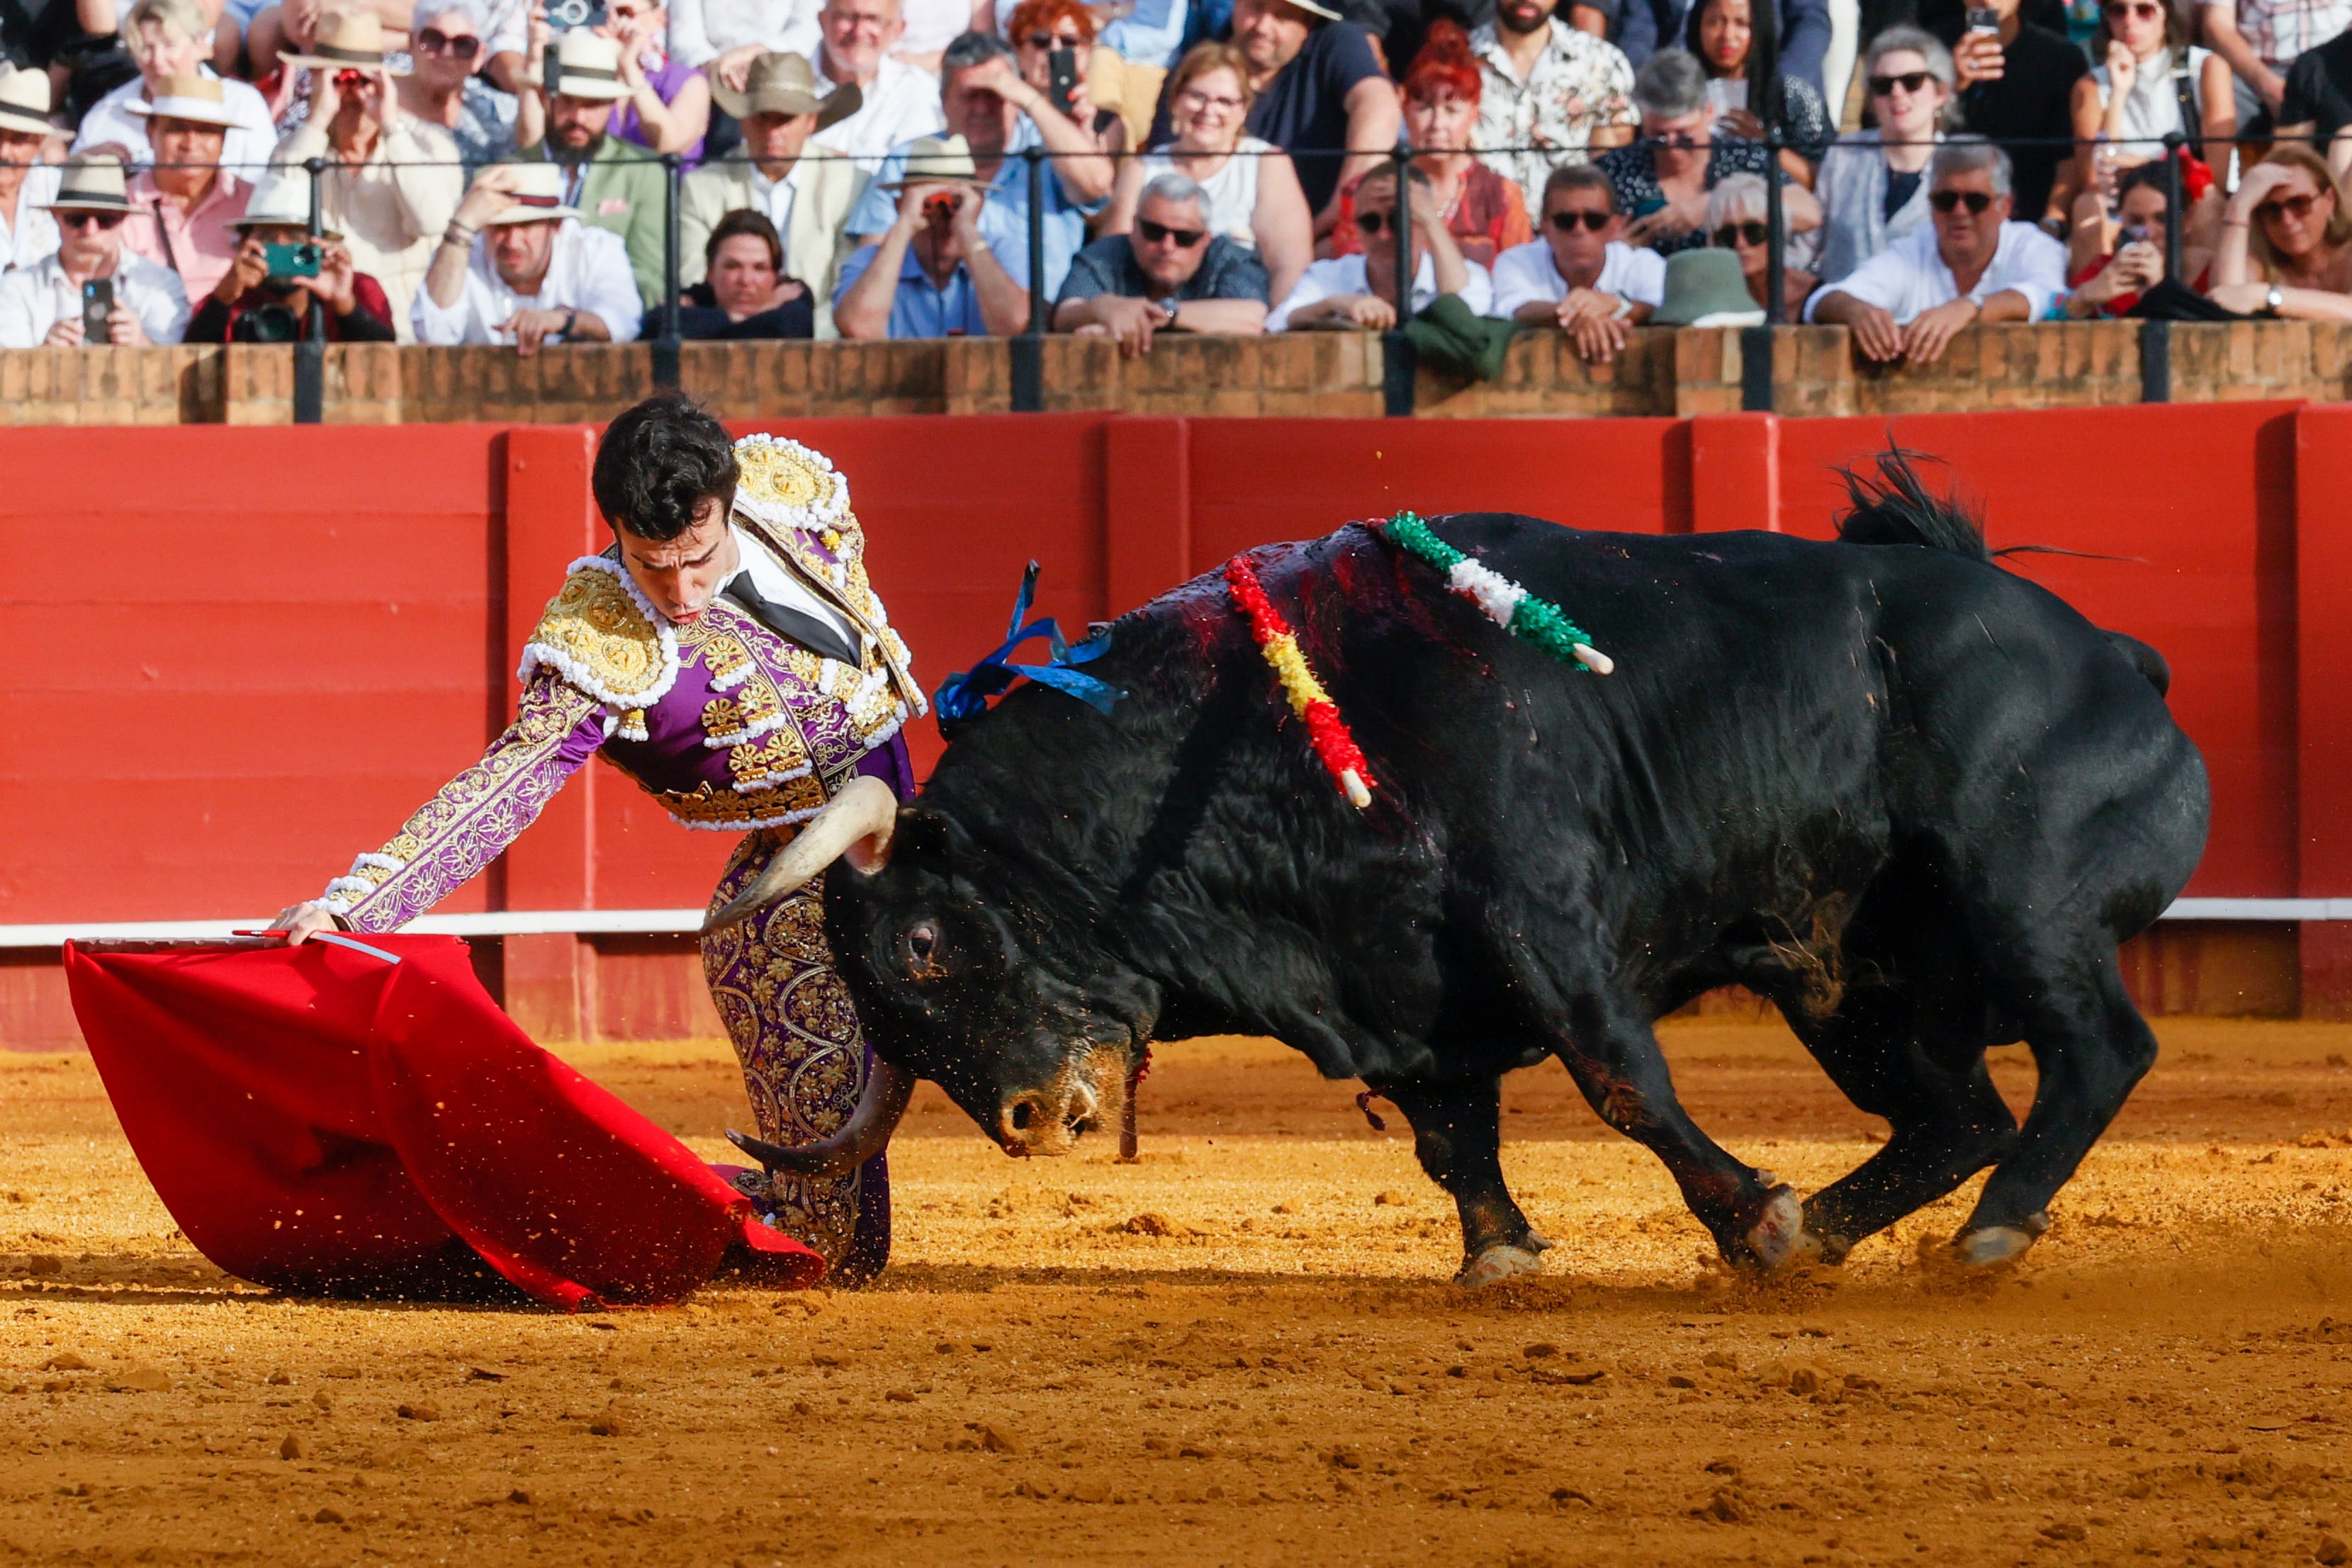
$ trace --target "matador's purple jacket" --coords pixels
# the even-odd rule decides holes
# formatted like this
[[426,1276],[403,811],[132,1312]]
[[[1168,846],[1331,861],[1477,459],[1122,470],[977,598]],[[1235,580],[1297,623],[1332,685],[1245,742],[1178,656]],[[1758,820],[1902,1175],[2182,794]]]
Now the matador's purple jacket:
[[[398,928],[478,873],[533,821],[572,773],[600,751],[688,828],[747,833],[723,876],[713,904],[739,891],[849,777],[866,772],[910,794],[911,771],[900,727],[926,708],[905,647],[869,586],[845,479],[821,455],[791,442],[760,434],[737,443],[740,480],[732,520],[743,548],[762,549],[854,628],[862,660],[853,667],[782,639],[730,599],[717,600],[691,623],[672,623],[640,593],[614,552],[575,561],[522,653],[519,716],[481,758],[429,800],[381,850],[362,855],[322,895],[326,907],[360,932]],[[743,1066],[761,1135],[795,1144],[833,1131],[856,1102],[866,1069],[862,1036],[824,940],[818,887],[703,943],[706,973]],[[777,1183],[777,1220],[848,1273],[877,1270],[887,1250],[887,1176],[879,1159],[852,1179]]]

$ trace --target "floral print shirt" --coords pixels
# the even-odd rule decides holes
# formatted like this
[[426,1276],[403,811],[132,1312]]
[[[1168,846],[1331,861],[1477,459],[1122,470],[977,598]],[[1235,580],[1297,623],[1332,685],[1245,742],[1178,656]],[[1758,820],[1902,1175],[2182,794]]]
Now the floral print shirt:
[[1534,152],[1482,152],[1481,161],[1495,172],[1517,182],[1528,210],[1538,210],[1544,183],[1554,166],[1586,161],[1591,132],[1600,128],[1637,125],[1639,118],[1631,99],[1634,73],[1620,49],[1555,17],[1549,23],[1551,39],[1523,82],[1491,21],[1471,34],[1471,51],[1481,61],[1482,87],[1475,142],[1481,149],[1534,148]]

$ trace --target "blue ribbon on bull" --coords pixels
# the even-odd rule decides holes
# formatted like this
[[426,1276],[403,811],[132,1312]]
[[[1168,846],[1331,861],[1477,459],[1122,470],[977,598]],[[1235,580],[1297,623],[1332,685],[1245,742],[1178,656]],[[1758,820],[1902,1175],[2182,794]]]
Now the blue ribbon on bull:
[[[1111,632],[1107,626],[1076,645],[1069,644],[1055,619],[1045,616],[1026,623],[1041,567],[1034,559],[1026,568],[1010,621],[1007,640],[970,671],[952,674],[939,686],[934,697],[935,716],[943,737],[952,740],[957,728],[985,715],[991,702],[1022,676],[1072,695],[1108,716],[1125,692],[1074,667],[1092,661],[1109,650]],[[1047,641],[1048,658],[1045,664],[1012,664],[1014,650],[1041,636]]]

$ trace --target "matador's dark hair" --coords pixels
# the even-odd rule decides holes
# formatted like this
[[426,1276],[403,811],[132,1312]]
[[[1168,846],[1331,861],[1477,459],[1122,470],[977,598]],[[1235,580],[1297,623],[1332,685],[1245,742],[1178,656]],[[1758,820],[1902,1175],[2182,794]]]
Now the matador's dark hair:
[[709,497],[719,497],[723,516],[732,500],[738,480],[732,442],[722,424],[706,407],[679,391],[661,391],[615,417],[600,441],[593,469],[592,488],[599,507],[613,525],[640,538],[659,542],[677,538],[691,527],[698,507]]

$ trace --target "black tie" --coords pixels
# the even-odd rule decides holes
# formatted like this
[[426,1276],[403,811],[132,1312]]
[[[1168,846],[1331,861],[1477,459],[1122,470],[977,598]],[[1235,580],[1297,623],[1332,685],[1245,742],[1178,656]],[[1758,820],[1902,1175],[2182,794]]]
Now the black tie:
[[724,596],[737,601],[767,628],[787,641],[798,644],[821,656],[857,668],[862,663],[857,650],[825,619],[772,601],[759,593],[749,571],[739,571],[722,591]]

